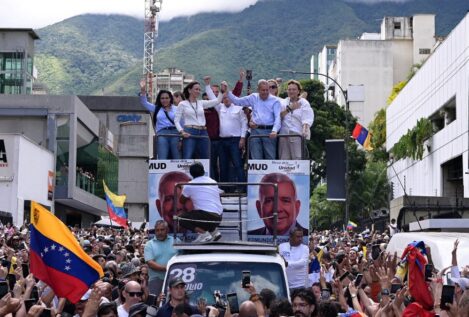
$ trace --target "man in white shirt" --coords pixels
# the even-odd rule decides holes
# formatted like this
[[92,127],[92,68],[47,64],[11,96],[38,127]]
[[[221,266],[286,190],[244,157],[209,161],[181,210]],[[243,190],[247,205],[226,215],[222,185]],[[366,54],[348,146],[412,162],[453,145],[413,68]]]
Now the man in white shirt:
[[190,165],[189,172],[194,179],[184,186],[180,197],[180,201],[183,205],[189,197],[193,201],[194,210],[180,215],[179,224],[183,227],[199,234],[199,236],[193,241],[197,243],[203,242],[216,241],[220,239],[221,235],[217,229],[222,219],[223,208],[221,204],[219,187],[215,185],[197,185],[191,186],[191,184],[198,184],[203,183],[212,184],[216,184],[216,181],[205,175],[205,171],[203,165],[199,162]]
[[290,233],[290,237],[289,242],[281,243],[279,246],[279,254],[285,259],[287,266],[286,271],[288,283],[288,286],[291,294],[294,289],[307,287],[308,277],[309,247],[303,244],[302,245],[303,231],[298,228],[294,228]]
[[125,299],[124,304],[119,305],[117,309],[118,311],[118,317],[128,317],[130,308],[133,305],[142,301],[143,292],[140,284],[134,281],[128,281],[125,286],[122,294]]

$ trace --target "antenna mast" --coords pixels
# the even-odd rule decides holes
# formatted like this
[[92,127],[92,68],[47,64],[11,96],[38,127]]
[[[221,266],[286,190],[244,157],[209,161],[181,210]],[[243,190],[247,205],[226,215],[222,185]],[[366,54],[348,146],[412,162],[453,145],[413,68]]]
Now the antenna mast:
[[145,78],[146,82],[146,93],[150,101],[153,102],[154,90],[153,83],[154,73],[153,73],[155,41],[158,35],[158,13],[160,12],[162,3],[163,0],[145,0],[144,34],[144,47],[143,70],[143,74]]

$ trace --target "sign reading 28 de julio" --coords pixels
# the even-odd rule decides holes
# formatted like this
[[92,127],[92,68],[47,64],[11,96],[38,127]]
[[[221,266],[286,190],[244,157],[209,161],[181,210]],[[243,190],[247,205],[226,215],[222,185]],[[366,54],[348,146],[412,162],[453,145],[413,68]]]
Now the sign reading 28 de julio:
[[[266,160],[250,160],[248,167],[248,182],[253,183],[272,183],[277,184],[278,191],[277,204],[278,216],[277,227],[277,234],[280,242],[288,240],[288,235],[291,230],[296,227],[302,230],[304,237],[308,235],[309,222],[310,170],[309,161],[303,160],[274,160],[270,161]],[[274,221],[273,217],[274,207],[274,187],[270,185],[265,184],[258,186],[249,186],[248,191],[248,221],[247,225],[248,233],[248,240],[263,242],[271,241],[274,227]]]

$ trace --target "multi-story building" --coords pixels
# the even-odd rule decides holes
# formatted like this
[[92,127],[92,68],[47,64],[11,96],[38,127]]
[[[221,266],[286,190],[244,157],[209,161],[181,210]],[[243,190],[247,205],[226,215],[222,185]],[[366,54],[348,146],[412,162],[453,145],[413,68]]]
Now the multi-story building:
[[32,94],[34,75],[34,66],[33,62],[34,58],[34,41],[40,39],[33,29],[5,28],[0,28],[0,94]]
[[194,75],[187,74],[182,70],[175,68],[167,68],[162,71],[156,74],[156,91],[163,89],[168,90],[172,92],[178,91],[182,91],[185,86],[186,85],[195,79]]
[[[425,142],[423,158],[421,160],[403,159],[394,162],[388,170],[388,178],[392,183],[394,199],[391,203],[391,217],[397,218],[399,210],[410,205],[416,205],[415,209],[410,208],[408,218],[413,221],[418,217],[426,218],[433,217],[430,211],[464,211],[467,218],[469,207],[469,154],[469,75],[469,13],[465,18],[454,28],[446,39],[438,46],[390,105],[387,109],[387,150],[390,151],[393,147],[408,130],[415,127],[417,120],[427,118],[431,120],[435,134]],[[419,57],[430,44],[415,44],[420,47],[413,50],[414,58]],[[414,33],[417,28],[414,18]],[[417,209],[417,214],[413,213]]]
[[[320,72],[330,75],[345,89],[349,86],[356,86],[363,85],[364,91],[364,102],[350,102],[350,109],[363,125],[368,125],[378,110],[386,106],[386,101],[394,85],[406,79],[413,65],[422,62],[428,57],[435,45],[435,14],[420,14],[409,17],[385,17],[382,22],[380,33],[365,33],[358,39],[339,40],[334,61],[328,63],[328,68],[324,69],[319,66]],[[339,89],[335,89],[333,96],[339,104],[345,104],[344,96]]]

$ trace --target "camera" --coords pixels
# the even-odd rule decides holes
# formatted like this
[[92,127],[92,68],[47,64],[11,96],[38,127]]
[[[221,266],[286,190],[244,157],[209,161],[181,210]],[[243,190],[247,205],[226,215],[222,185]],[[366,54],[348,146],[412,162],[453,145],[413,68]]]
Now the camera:
[[252,70],[246,70],[246,80],[250,81],[251,79],[252,81]]

